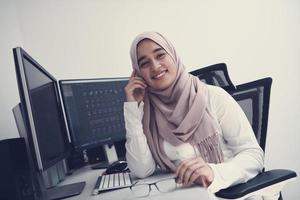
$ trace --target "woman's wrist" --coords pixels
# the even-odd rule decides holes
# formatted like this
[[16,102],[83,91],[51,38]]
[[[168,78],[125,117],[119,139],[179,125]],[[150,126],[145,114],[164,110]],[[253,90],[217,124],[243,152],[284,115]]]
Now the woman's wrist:
[[133,102],[137,100],[132,96],[126,95],[126,101],[129,102]]

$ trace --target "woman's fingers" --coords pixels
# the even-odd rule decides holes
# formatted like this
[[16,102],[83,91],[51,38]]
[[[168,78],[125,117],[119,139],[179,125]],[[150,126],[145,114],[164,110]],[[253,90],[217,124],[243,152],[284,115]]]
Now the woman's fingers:
[[[184,161],[177,167],[176,174],[178,178],[178,182],[180,182],[187,186],[190,185],[196,181],[198,182],[205,187],[208,185],[206,180],[206,176],[209,176],[210,180],[211,173],[209,170],[211,170],[210,168],[204,161],[201,157],[196,157],[198,158],[192,158]],[[208,171],[207,168],[209,169]]]
[[136,83],[143,85],[144,87],[148,87],[147,86],[145,82],[141,77],[134,76],[130,78],[127,85],[128,87],[126,88],[130,87],[128,88],[134,87]]
[[187,184],[188,185],[190,185],[196,181],[204,187],[206,188],[207,186],[206,179],[205,177],[207,173],[205,167],[206,169],[206,166],[202,166],[194,170],[193,174],[191,175],[189,180]]
[[201,163],[194,162],[196,163],[191,164],[185,172],[183,176],[183,184],[186,185],[191,185],[189,184],[194,183],[190,181],[192,180],[191,179],[192,175],[195,174],[196,170],[205,166]]
[[144,90],[147,86],[147,85],[142,82],[138,80],[135,80],[128,84],[125,89],[128,94],[129,92],[129,95],[134,95],[134,91],[139,88],[140,89]]
[[145,89],[147,86],[145,82],[141,77],[135,76],[135,72],[132,72],[131,76],[124,90],[125,90],[126,95],[127,99],[127,101],[136,101],[140,102],[144,97],[144,93]]
[[205,165],[199,168],[197,168],[191,176],[188,184],[196,183],[201,185],[206,188],[212,183],[214,179],[214,175],[213,171],[209,165],[207,164],[205,164]]
[[134,77],[134,79],[130,80],[129,84],[133,84],[138,83],[144,86],[144,87],[148,87],[147,86],[143,80],[144,79],[142,79],[139,77]]
[[180,165],[178,167],[176,171],[176,176],[178,177],[179,181],[183,183],[184,184],[188,177],[192,172],[193,168],[190,167],[196,163],[198,162],[194,159],[187,159],[189,160],[182,161]]
[[201,157],[195,157],[197,158],[192,158],[182,161],[178,167],[177,168],[176,172],[176,176],[181,179],[183,178],[183,175],[188,168],[192,165],[196,163],[202,164],[206,164],[205,163]]

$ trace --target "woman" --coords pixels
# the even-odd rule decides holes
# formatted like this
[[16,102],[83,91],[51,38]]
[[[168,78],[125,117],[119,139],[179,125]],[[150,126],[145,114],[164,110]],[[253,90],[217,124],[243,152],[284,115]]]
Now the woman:
[[154,32],[146,32],[137,36],[131,46],[131,56],[133,71],[125,90],[127,101],[124,105],[124,111],[127,134],[126,149],[126,156],[129,168],[134,175],[141,178],[151,175],[157,167],[175,172],[180,183],[187,186],[195,183],[207,188],[210,192],[214,193],[235,184],[247,181],[262,171],[264,154],[257,142],[252,129],[245,115],[234,99],[221,88],[204,84],[198,78],[191,75],[187,72],[171,43],[161,34]]

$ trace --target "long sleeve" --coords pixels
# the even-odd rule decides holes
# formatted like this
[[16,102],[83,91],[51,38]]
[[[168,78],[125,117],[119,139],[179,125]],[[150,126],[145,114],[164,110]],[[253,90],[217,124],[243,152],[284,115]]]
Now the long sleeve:
[[220,88],[209,86],[212,94],[210,101],[222,131],[223,143],[224,147],[222,148],[224,153],[225,161],[219,164],[210,164],[210,165],[214,172],[215,177],[213,183],[209,186],[208,190],[214,193],[221,189],[229,187],[229,186],[244,182],[252,178],[260,172],[263,168],[264,153],[258,144],[253,131],[249,122],[243,111],[234,99],[226,92]]
[[[221,133],[220,138],[220,142],[224,155],[224,162],[219,164],[209,164],[214,172],[214,179],[208,189],[212,194],[222,189],[240,183],[245,182],[255,176],[262,170],[263,166],[264,153],[257,143],[255,136],[246,116],[235,100],[226,92],[220,88],[209,85],[209,108],[220,126]],[[124,105],[124,111],[127,141],[125,146],[127,151],[126,156],[129,167],[134,175],[140,178],[146,177],[150,175],[155,171],[156,165],[149,148],[143,130],[141,121],[143,116],[143,102],[138,106],[137,102],[126,102]],[[171,160],[178,164],[178,161],[193,155],[193,149],[190,144],[174,147],[165,140],[165,149],[166,153]]]
[[156,165],[151,153],[151,152],[147,143],[146,137],[143,133],[142,121],[143,115],[143,102],[138,106],[137,102],[124,102],[124,113],[126,132],[126,145],[125,143],[126,151],[126,157],[129,169],[130,169],[133,175],[139,178],[143,178],[151,175],[155,171]]

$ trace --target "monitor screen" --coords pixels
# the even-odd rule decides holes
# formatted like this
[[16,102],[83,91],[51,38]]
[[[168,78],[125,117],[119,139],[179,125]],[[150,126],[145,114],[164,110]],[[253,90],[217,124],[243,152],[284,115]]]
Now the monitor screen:
[[123,105],[125,98],[124,88],[128,82],[128,78],[109,78],[105,79],[96,79],[74,80],[64,80],[60,81],[60,87],[66,116],[67,116],[68,125],[72,143],[76,149],[86,149],[105,144],[112,144],[113,142],[120,141],[125,139],[125,128],[123,112]]
[[39,170],[45,170],[52,166],[63,159],[66,158],[69,152],[69,141],[60,101],[57,82],[55,78],[50,74],[40,65],[21,48],[14,48],[13,50],[16,69],[17,79],[20,97],[25,117],[25,122],[31,135],[33,142],[37,164]]

